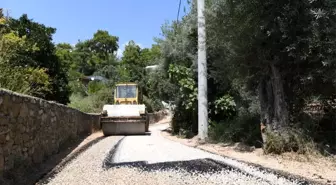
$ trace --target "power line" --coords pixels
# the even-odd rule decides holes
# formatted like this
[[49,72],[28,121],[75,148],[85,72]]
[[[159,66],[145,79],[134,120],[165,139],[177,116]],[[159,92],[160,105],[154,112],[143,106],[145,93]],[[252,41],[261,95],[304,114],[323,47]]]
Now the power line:
[[[180,11],[181,5],[181,1],[183,0],[179,0],[178,13],[177,13],[176,28],[174,29],[174,33],[176,37],[178,30],[177,29],[179,25],[178,23],[180,22],[178,22]],[[174,44],[174,48],[176,48],[177,44]],[[174,41],[177,43],[177,40]]]
[[177,17],[177,22],[178,22],[180,11],[181,5],[181,1],[183,0],[179,0],[178,12]]

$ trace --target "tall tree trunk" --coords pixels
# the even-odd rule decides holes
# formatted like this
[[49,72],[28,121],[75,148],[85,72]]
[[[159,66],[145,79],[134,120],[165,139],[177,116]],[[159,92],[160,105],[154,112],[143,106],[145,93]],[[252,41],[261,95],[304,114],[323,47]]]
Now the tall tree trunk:
[[284,90],[282,78],[278,68],[274,65],[270,65],[270,75],[262,78],[259,84],[259,96],[261,115],[261,128],[262,138],[264,143],[267,141],[266,132],[270,132],[275,133],[282,135],[286,137],[287,136],[286,129],[289,124],[289,116]]
[[259,89],[259,93],[260,109],[261,123],[260,123],[263,142],[265,143],[267,141],[266,132],[270,131],[272,130],[273,110],[273,100],[272,85],[269,77],[264,77],[260,80]]
[[282,78],[278,68],[276,66],[272,65],[271,64],[272,78],[272,83],[274,99],[274,109],[275,107],[274,114],[275,118],[274,123],[275,121],[273,130],[280,132],[280,134],[286,134],[286,129],[289,125],[289,114],[286,100],[285,99],[284,87]]

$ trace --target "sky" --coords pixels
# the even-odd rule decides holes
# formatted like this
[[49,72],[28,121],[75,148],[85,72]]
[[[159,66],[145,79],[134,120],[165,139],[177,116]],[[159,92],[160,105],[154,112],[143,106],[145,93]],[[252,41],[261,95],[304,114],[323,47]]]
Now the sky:
[[[66,42],[74,45],[79,40],[84,40],[92,38],[94,33],[99,29],[106,30],[112,35],[119,37],[119,44],[120,48],[118,54],[120,55],[128,41],[133,40],[142,47],[150,47],[154,43],[153,38],[160,36],[161,30],[161,26],[167,21],[177,20],[179,0],[0,0],[0,7],[8,11],[9,15],[15,18],[19,17],[23,14],[27,14],[29,18],[34,20],[47,26],[53,27],[57,29],[56,33],[53,38],[55,43]],[[185,14],[184,7],[188,12],[188,7],[187,0],[181,0],[180,18]]]

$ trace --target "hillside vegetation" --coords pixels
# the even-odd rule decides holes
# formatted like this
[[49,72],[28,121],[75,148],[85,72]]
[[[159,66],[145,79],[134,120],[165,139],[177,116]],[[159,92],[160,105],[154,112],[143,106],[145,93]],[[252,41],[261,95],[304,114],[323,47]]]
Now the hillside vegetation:
[[[263,146],[265,153],[280,153],[291,151],[302,153],[318,152],[328,155],[336,151],[336,36],[336,3],[331,0],[311,1],[305,0],[292,1],[284,0],[243,0],[239,1],[223,0],[206,0],[207,55],[208,71],[209,127],[210,139],[225,142],[243,142],[250,145]],[[190,1],[190,10],[179,22],[175,21],[162,25],[162,38],[155,38],[155,44],[150,48],[142,48],[130,40],[120,59],[115,55],[119,47],[119,38],[104,30],[97,30],[90,39],[78,42],[75,46],[65,43],[53,44],[52,39],[55,29],[33,21],[24,15],[18,19],[6,18],[1,13],[0,42],[0,87],[60,102],[86,112],[99,112],[103,104],[113,102],[113,88],[116,83],[123,81],[137,82],[144,93],[144,100],[150,112],[162,109],[162,101],[169,102],[175,105],[172,123],[174,133],[190,137],[197,135],[197,17],[196,0]],[[92,81],[86,86],[79,80],[89,75],[102,76],[108,80],[102,82]],[[160,65],[156,71],[151,72],[144,70],[147,65]]]

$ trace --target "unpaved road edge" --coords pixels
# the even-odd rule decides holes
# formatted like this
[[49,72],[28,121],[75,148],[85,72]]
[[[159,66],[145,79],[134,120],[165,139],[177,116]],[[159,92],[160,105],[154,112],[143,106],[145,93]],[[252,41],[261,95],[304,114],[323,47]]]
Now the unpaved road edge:
[[314,179],[296,174],[291,173],[286,171],[274,168],[268,167],[262,166],[264,165],[259,164],[233,157],[233,156],[226,155],[216,150],[212,150],[207,147],[205,147],[201,144],[196,144],[193,142],[187,143],[186,139],[180,138],[177,137],[172,135],[168,132],[166,130],[162,130],[160,134],[161,134],[161,136],[172,141],[180,143],[187,146],[199,149],[203,151],[229,158],[233,159],[242,163],[243,163],[259,168],[263,169],[267,171],[277,173],[277,174],[293,178],[300,179],[301,179],[310,183],[310,184],[325,185],[336,185],[336,181],[334,181],[327,179],[321,178],[323,179]]

